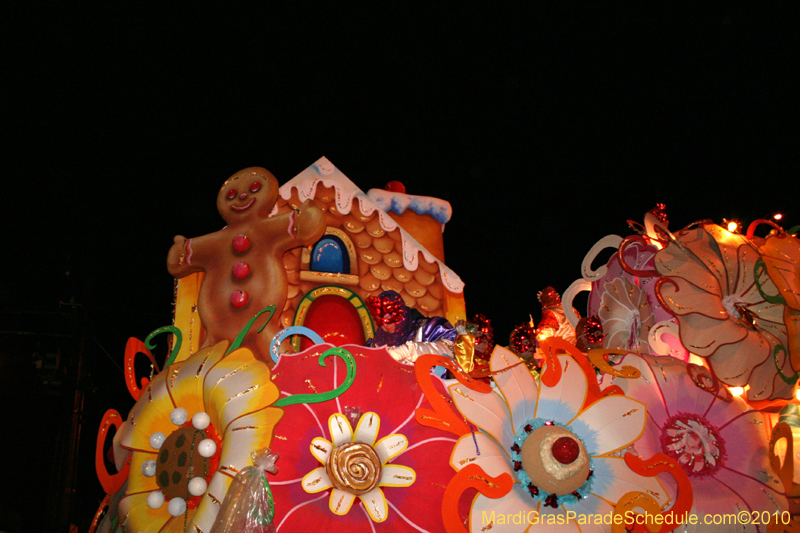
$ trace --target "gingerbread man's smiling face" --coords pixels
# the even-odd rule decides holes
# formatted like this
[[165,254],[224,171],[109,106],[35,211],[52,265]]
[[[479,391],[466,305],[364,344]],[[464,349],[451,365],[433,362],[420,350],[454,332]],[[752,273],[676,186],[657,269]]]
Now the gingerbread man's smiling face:
[[217,207],[219,212],[228,225],[235,225],[254,221],[257,218],[266,218],[274,206],[278,196],[278,181],[268,170],[258,167],[251,167],[238,172],[226,180],[218,194],[217,201]]

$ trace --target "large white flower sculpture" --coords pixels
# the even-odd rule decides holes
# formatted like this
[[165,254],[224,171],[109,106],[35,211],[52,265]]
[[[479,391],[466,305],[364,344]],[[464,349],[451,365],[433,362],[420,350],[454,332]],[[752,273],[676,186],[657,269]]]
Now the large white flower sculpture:
[[[660,506],[667,503],[667,493],[655,478],[645,478],[631,471],[619,454],[637,440],[644,430],[647,413],[645,406],[636,400],[620,395],[604,397],[586,405],[588,383],[586,374],[570,355],[557,356],[563,373],[554,387],[538,383],[513,354],[502,347],[496,347],[489,362],[498,390],[487,393],[477,392],[458,383],[449,387],[453,402],[463,416],[480,431],[460,437],[452,453],[451,466],[457,470],[476,464],[488,475],[494,477],[507,473],[515,482],[511,491],[499,500],[477,495],[470,510],[471,531],[478,532],[491,528],[492,532],[552,531],[555,523],[561,524],[559,531],[601,531],[608,526],[566,520],[567,510],[591,520],[592,516],[613,513],[615,505],[623,495],[635,491],[650,495]],[[528,519],[516,524],[506,518],[521,511]],[[490,525],[486,520],[493,515],[495,521]]]
[[[706,368],[672,359],[628,354],[619,363],[640,370],[640,377],[625,379],[605,375],[602,383],[618,385],[627,395],[638,399],[647,407],[648,421],[644,434],[635,444],[636,451],[645,458],[661,452],[674,459],[688,475],[693,494],[693,507],[691,512],[700,518],[727,513],[747,512],[777,518],[785,525],[790,520],[784,486],[768,462],[769,434],[768,424],[762,414],[749,408],[743,400],[734,397]],[[767,531],[754,520],[752,524],[734,523],[725,525],[699,523],[686,530],[712,533],[753,531]],[[672,493],[671,483],[666,484]]]
[[273,428],[283,414],[282,410],[271,406],[279,397],[278,389],[272,382],[269,368],[246,349],[238,349],[226,355],[228,343],[224,342],[195,353],[184,361],[171,365],[156,375],[130,413],[114,440],[131,452],[131,467],[126,491],[119,504],[120,522],[128,533],[161,532],[210,531],[227,490],[238,471],[251,465],[251,451],[269,447]]
[[750,401],[792,397],[797,378],[787,351],[787,330],[784,320],[784,304],[769,303],[761,293],[776,294],[777,289],[765,270],[755,268],[761,254],[745,236],[732,233],[714,224],[706,223],[680,231],[675,240],[656,254],[655,267],[666,279],[660,280],[657,291],[663,304],[678,319],[681,341],[692,353],[707,359],[712,370],[721,381],[732,386],[751,385],[746,395]]

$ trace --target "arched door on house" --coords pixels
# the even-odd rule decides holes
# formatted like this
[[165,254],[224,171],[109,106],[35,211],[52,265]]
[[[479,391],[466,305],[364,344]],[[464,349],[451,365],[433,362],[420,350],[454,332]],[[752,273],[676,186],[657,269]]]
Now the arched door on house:
[[[325,342],[340,346],[347,344],[364,344],[366,339],[374,336],[374,331],[371,319],[364,303],[358,295],[349,289],[337,286],[325,286],[310,291],[300,303],[296,311],[294,325],[303,326],[313,330],[322,337]],[[304,350],[314,344],[308,338],[299,336],[294,339],[293,344],[295,350]]]

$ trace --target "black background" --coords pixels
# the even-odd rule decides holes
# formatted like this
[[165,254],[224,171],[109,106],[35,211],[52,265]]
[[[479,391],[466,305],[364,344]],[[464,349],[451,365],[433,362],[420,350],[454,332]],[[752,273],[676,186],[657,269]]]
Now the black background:
[[[445,261],[464,281],[468,314],[483,313],[493,320],[497,341],[505,344],[512,327],[540,313],[536,293],[549,284],[561,292],[580,275],[580,262],[593,243],[609,233],[629,235],[626,219],[638,220],[658,202],[665,202],[673,231],[700,218],[752,220],[782,211],[785,228],[799,224],[797,11],[788,4],[694,2],[646,7],[612,4],[435,2],[423,7],[389,1],[371,3],[298,1],[287,4],[168,2],[27,2],[1,8],[5,38],[3,125],[6,132],[2,217],[4,228],[0,307],[24,321],[1,329],[42,332],[49,312],[68,314],[84,343],[85,377],[77,387],[85,393],[78,482],[70,519],[84,530],[102,495],[92,467],[96,426],[107,407],[126,414],[132,405],[120,370],[126,337],[140,337],[171,321],[172,280],[164,264],[174,233],[197,237],[224,225],[215,208],[215,192],[227,176],[246,166],[267,166],[283,183],[324,155],[364,191],[399,179],[409,192],[450,201],[454,215],[445,232]],[[53,406],[30,373],[30,346],[7,340],[0,372],[3,388],[6,461],[12,461],[10,475],[28,480],[0,513],[0,530],[27,530],[54,488],[49,440],[62,437],[73,397],[67,385]],[[67,358],[82,350],[64,347]]]

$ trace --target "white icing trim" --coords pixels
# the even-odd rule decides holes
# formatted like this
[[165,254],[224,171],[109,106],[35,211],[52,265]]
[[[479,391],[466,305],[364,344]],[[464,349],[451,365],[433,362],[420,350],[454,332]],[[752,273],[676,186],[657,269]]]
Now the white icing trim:
[[[279,195],[285,200],[291,198],[292,190],[296,190],[299,200],[304,201],[314,197],[319,182],[325,187],[334,188],[336,207],[343,214],[349,214],[352,208],[353,199],[357,197],[361,215],[367,216],[377,211],[380,225],[384,231],[394,231],[399,229],[401,233],[403,264],[410,271],[416,271],[419,265],[419,253],[429,262],[437,264],[443,285],[452,293],[462,293],[465,285],[459,276],[442,262],[435,258],[430,252],[403,229],[371,198],[360,189],[325,157],[321,158],[279,188]],[[270,215],[277,215],[277,204]]]

